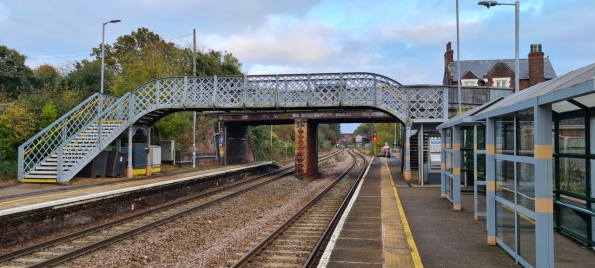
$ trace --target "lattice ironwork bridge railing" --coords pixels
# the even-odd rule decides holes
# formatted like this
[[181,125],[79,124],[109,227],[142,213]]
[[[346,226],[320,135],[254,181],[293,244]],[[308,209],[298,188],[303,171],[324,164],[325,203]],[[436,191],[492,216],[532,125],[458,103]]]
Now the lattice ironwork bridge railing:
[[448,88],[439,86],[408,88],[387,77],[370,73],[338,73],[330,74],[260,75],[195,77],[177,77],[163,78],[151,81],[119,98],[113,96],[97,94],[93,95],[19,147],[19,180],[36,177],[42,180],[47,179],[60,183],[67,182],[126,129],[146,114],[163,109],[182,109],[195,110],[290,109],[358,107],[370,107],[382,110],[394,116],[400,121],[409,123],[419,120],[443,120],[447,118],[448,104]]

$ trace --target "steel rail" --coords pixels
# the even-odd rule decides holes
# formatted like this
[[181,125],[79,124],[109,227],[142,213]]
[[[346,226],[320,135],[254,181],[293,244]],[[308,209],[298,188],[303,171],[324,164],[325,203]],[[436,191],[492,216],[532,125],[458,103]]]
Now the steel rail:
[[[247,253],[235,263],[231,266],[232,268],[239,267],[244,267],[252,259],[256,256],[270,243],[284,231],[296,220],[300,217],[313,206],[329,191],[342,179],[354,168],[357,162],[354,156],[353,164],[344,172],[340,175],[330,184],[301,209],[260,242],[260,243],[255,246]],[[349,153],[353,155],[350,149]]]
[[367,160],[361,154],[357,152],[357,155],[364,160],[364,168],[360,172],[356,181],[350,190],[347,196],[337,211],[321,237],[313,249],[311,253],[302,267],[311,267],[320,256],[321,251],[323,246],[327,244],[328,240],[334,231],[336,226],[354,194],[366,170],[367,164]]
[[[128,217],[63,236],[4,254],[0,255],[0,262],[10,261],[16,258],[24,255],[33,253],[41,249],[49,247],[56,244],[72,240],[112,227],[176,207],[188,202],[215,195],[255,181],[264,177],[276,175],[276,177],[257,184],[242,190],[189,209],[149,224],[144,225],[109,238],[61,255],[27,267],[45,267],[55,265],[78,256],[95,250],[102,247],[168,222],[177,218],[182,217],[195,210],[201,209],[222,201],[226,200],[265,184],[272,182],[290,174],[293,172],[294,167],[289,167],[261,175],[245,181],[242,181],[226,187],[174,202],[165,206],[148,210],[144,212]],[[343,151],[344,150],[336,150],[321,157],[320,161],[327,159]]]
[[[68,241],[108,228],[127,222],[134,220],[156,213],[178,206],[186,202],[214,195],[224,191],[232,189],[246,184],[267,176],[270,176],[292,168],[287,168],[285,169],[279,170],[253,178],[247,181],[243,181],[233,185],[220,189],[189,198],[187,198],[165,206],[148,210],[144,212],[128,217],[120,219],[107,223],[73,233],[54,239],[36,244],[22,249],[16,250],[6,254],[0,255],[0,262],[8,261],[14,258],[27,254],[32,253],[40,249],[46,248],[52,245]],[[282,174],[282,176],[289,174],[289,172]]]

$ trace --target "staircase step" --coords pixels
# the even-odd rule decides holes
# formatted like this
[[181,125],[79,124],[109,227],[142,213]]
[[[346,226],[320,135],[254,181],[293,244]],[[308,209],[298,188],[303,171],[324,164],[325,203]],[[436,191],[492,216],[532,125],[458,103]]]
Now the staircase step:
[[[63,160],[69,160],[74,159],[72,160],[77,160],[83,157],[83,155],[81,154],[66,154],[63,156]],[[55,155],[51,157],[46,159],[45,161],[50,162],[56,162],[57,160],[57,156]]]
[[[57,162],[45,162],[45,161],[41,163],[39,167],[55,167],[57,166]],[[77,161],[64,161],[63,164],[65,166],[70,166],[74,165]]]
[[[39,166],[35,168],[35,170],[42,171],[57,171],[57,165],[55,166]],[[63,167],[63,168],[65,171],[69,169],[71,167]]]
[[82,140],[74,142],[69,143],[68,146],[66,146],[62,148],[67,148],[69,146],[78,145],[89,145],[96,146],[97,144],[97,139],[90,139],[88,140]]
[[[105,130],[110,130],[112,131],[118,128],[120,126],[103,126],[102,129]],[[84,132],[96,132],[99,128],[97,127],[90,127]]]
[[[51,157],[46,159],[45,158],[44,162],[49,162],[53,163],[57,162],[57,157]],[[65,161],[67,161],[73,159],[73,160],[77,160],[80,158],[77,158],[67,157],[62,159]]]
[[24,177],[27,179],[57,179],[57,177],[55,174],[54,176],[48,175],[37,175],[29,174]]
[[36,170],[33,170],[29,173],[32,175],[55,175],[53,176],[57,175],[57,170],[53,171]]
[[76,146],[74,145],[67,147],[63,148],[63,150],[74,150],[78,149],[89,150],[87,149],[96,147],[95,144],[76,144]]

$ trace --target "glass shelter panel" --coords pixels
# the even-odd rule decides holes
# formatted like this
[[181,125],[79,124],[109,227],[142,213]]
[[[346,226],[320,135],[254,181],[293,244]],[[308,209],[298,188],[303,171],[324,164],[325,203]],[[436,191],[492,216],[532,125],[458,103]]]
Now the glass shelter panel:
[[469,128],[467,127],[465,128],[461,127],[461,132],[460,130],[461,136],[461,143],[462,147],[460,148],[473,149],[474,139],[474,133],[473,128]]
[[515,204],[515,189],[514,162],[503,160],[496,160],[496,195],[501,197]]
[[445,135],[446,145],[446,149],[452,149],[451,138],[451,130],[449,127],[447,130],[446,128]]
[[485,127],[478,127],[477,130],[477,149],[480,150],[485,150]]
[[584,118],[572,118],[572,119],[559,120],[559,131],[558,138],[559,146],[558,151],[559,153],[574,154],[585,154],[585,122]]
[[584,240],[587,236],[587,229],[588,225],[587,221],[588,217],[583,213],[566,207],[560,206],[560,213],[561,221],[560,221],[562,229],[576,236],[583,237]]
[[559,185],[559,191],[563,193],[566,192],[571,194],[578,195],[575,197],[585,197],[587,188],[586,171],[586,160],[581,158],[559,157],[558,159]]
[[516,244],[515,239],[516,235],[515,228],[516,227],[515,220],[515,210],[503,204],[496,202],[496,220],[497,226],[496,233],[499,240],[512,250],[516,252]]
[[518,162],[516,163],[517,171],[517,183],[518,181],[517,190],[517,205],[522,206],[532,211],[535,211],[535,169],[533,164]]
[[577,112],[553,116],[556,126],[554,135],[555,139],[554,158],[554,191],[556,201],[560,203],[554,206],[555,227],[587,243],[591,246],[595,246],[593,238],[595,234],[595,209],[594,200],[595,193],[594,189],[595,179],[595,115],[595,110],[591,108],[585,112]]
[[510,155],[514,154],[514,145],[515,139],[514,134],[514,117],[510,117],[499,117],[496,123],[496,154],[506,154]]
[[[595,116],[591,116],[593,117],[590,117],[590,153],[594,155],[595,155]],[[592,168],[595,168],[595,167],[592,166]]]
[[534,121],[532,109],[527,111],[519,112],[516,117],[516,134],[517,150],[516,155],[527,156],[534,156]]
[[518,235],[519,245],[519,255],[532,266],[536,268],[536,243],[535,222],[529,217],[521,213],[518,213],[518,217],[519,221],[518,225],[519,229]]
[[486,155],[484,154],[478,154],[477,157],[477,166],[478,180],[481,181],[485,181],[486,179],[486,171],[485,173],[486,165]]

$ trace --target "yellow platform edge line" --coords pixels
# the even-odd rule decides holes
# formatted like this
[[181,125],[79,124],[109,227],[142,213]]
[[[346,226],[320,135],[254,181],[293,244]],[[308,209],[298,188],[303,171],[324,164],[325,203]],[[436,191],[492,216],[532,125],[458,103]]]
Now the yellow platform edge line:
[[[146,169],[134,169],[133,171],[133,175],[136,176],[141,175],[145,175],[146,173]],[[161,170],[160,167],[155,167],[157,168],[151,168],[151,172],[153,173],[162,171]]]
[[23,178],[21,182],[24,183],[49,183],[53,184],[57,183],[57,179],[31,179]]
[[402,222],[406,236],[408,244],[411,250],[412,259],[415,267],[418,268],[423,268],[423,265],[411,231],[407,220],[395,185],[387,162],[385,160],[386,167],[388,171],[389,177],[392,187],[396,202]]

